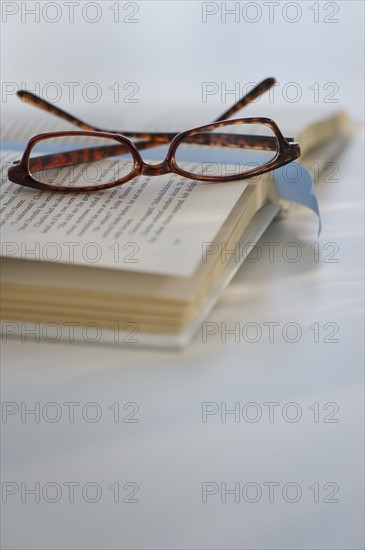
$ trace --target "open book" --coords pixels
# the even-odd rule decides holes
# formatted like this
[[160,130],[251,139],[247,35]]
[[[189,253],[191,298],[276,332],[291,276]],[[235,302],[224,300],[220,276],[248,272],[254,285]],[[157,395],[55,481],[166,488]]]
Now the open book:
[[[6,148],[2,153],[1,213],[2,245],[1,285],[3,332],[23,337],[29,332],[41,339],[45,329],[56,339],[98,341],[180,348],[188,343],[222,292],[269,224],[280,211],[280,198],[273,173],[262,174],[253,184],[250,180],[233,181],[210,185],[171,174],[155,177],[141,176],[119,187],[95,193],[62,193],[44,192],[19,186],[6,180],[7,168],[22,155],[23,142],[38,132],[70,129],[68,124],[42,112],[38,113],[23,105],[16,118],[12,115],[12,131],[4,130]],[[299,123],[293,134],[288,133],[284,122],[284,135],[294,135],[300,143],[302,152],[301,163],[308,166],[317,160],[320,167],[333,158],[349,138],[351,125],[345,113],[338,112],[309,124]],[[145,157],[154,160],[153,153],[148,152]]]

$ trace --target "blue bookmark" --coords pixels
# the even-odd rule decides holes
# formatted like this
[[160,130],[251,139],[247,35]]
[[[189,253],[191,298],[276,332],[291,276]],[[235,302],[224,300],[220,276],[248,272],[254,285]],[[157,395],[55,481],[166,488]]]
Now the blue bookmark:
[[280,197],[285,200],[295,202],[303,205],[311,209],[318,216],[318,236],[320,235],[322,226],[317,197],[310,172],[302,165],[296,162],[293,162],[274,171],[275,182],[276,182]]

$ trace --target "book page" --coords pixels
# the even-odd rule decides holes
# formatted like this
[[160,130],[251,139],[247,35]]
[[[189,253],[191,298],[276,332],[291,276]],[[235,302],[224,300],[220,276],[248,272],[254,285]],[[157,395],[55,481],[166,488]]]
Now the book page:
[[[129,104],[86,105],[78,103],[54,102],[55,106],[62,108],[86,122],[106,130],[114,130],[122,133],[128,131],[174,131],[179,132],[202,125],[211,123],[220,113],[222,105],[216,106],[209,104],[200,105],[196,104],[179,105],[178,110],[165,105]],[[46,132],[72,130],[80,130],[76,126],[48,112],[44,111],[15,97],[10,106],[1,106],[1,126],[2,140],[9,150],[19,143],[23,144],[36,134]],[[333,105],[295,108],[286,107],[266,106],[259,103],[253,103],[238,111],[233,118],[242,118],[254,116],[270,117],[277,123],[285,136],[299,138],[302,131],[322,120],[330,119],[336,116],[340,111],[338,107]]]
[[187,277],[192,275],[201,261],[203,244],[212,241],[247,186],[242,182],[228,182],[209,185],[172,174],[155,177],[140,176],[121,186],[94,193],[70,193],[46,192],[20,186],[9,181],[6,174],[14,159],[19,159],[19,153],[3,153],[2,159],[1,210],[1,254],[3,258],[65,263]]

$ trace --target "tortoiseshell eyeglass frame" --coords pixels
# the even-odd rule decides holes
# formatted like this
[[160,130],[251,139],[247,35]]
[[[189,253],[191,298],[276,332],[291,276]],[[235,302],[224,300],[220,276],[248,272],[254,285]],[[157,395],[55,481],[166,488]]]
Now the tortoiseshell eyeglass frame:
[[[73,131],[46,133],[35,136],[29,141],[20,161],[16,161],[8,171],[10,181],[25,186],[41,190],[69,192],[85,192],[96,191],[121,185],[139,175],[160,175],[172,172],[190,179],[207,182],[217,182],[234,181],[253,177],[286,165],[300,156],[300,145],[291,138],[284,137],[274,121],[265,117],[256,117],[228,120],[236,112],[271,88],[275,82],[275,78],[269,78],[263,81],[219,117],[211,124],[195,128],[182,132],[159,132],[105,131],[86,123],[31,93],[26,91],[18,91],[18,96],[23,100],[66,120],[82,129],[82,131]],[[246,173],[223,176],[210,176],[187,172],[178,166],[175,159],[176,150],[182,141],[186,143],[234,148],[246,148],[260,150],[277,151],[272,160]],[[88,162],[97,161],[114,155],[118,155],[129,153],[133,156],[134,165],[132,171],[125,177],[114,181],[91,186],[77,187],[67,187],[42,183],[34,179],[31,173],[46,169],[50,169]],[[53,137],[82,136],[105,138],[116,141],[117,145],[91,147],[30,158],[31,150],[39,142]],[[275,137],[252,135],[220,133],[208,134],[214,129],[238,124],[261,124],[270,127]],[[158,164],[151,165],[144,162],[138,150],[140,150],[167,144],[170,144],[165,160]],[[133,142],[128,138],[143,139]]]

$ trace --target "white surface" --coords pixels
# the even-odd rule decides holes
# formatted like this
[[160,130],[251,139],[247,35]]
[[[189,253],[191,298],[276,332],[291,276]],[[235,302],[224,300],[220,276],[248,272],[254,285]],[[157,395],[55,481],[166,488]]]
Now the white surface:
[[[312,106],[345,103],[353,116],[360,117],[359,108],[363,100],[364,35],[363,31],[364,3],[360,0],[339,0],[335,2],[300,0],[294,4],[285,0],[273,6],[273,2],[217,2],[148,0],[128,3],[137,5],[136,24],[124,21],[134,8],[121,1],[119,22],[114,22],[115,0],[96,2],[100,9],[87,8],[88,0],[80,0],[75,9],[74,23],[69,23],[67,2],[59,1],[59,9],[39,5],[39,23],[34,22],[36,16],[26,14],[36,2],[29,1],[3,2],[5,11],[15,11],[14,15],[4,15],[3,33],[2,79],[6,85],[2,102],[16,105],[15,89],[39,90],[51,100],[58,99],[58,105],[65,108],[73,101],[82,101],[100,113],[113,100],[116,104],[116,121],[123,120],[123,112],[134,111],[137,116],[141,105],[161,103],[170,111],[186,105],[217,106],[219,115],[227,109],[250,84],[271,76],[277,77],[278,84],[273,95],[265,95],[255,105],[265,107],[267,116],[272,105],[293,106]],[[218,9],[216,15],[203,18],[204,4]],[[224,18],[224,8],[238,12]],[[270,6],[275,8],[274,20],[270,21]],[[203,97],[206,85],[211,92],[207,97]],[[47,20],[59,17],[53,24]],[[88,21],[99,18],[96,24]]]
[[[233,324],[276,322],[280,323],[297,322],[304,332],[298,343],[288,343],[279,335],[271,344],[265,331],[259,343],[235,342],[231,335],[224,344],[216,334],[204,344],[198,336],[191,347],[182,353],[139,350],[88,344],[35,344],[9,340],[3,347],[2,375],[3,400],[26,404],[57,402],[64,415],[58,423],[34,422],[31,416],[23,424],[18,413],[2,424],[3,450],[2,482],[58,482],[98,482],[103,492],[99,503],[84,502],[77,492],[75,503],[69,503],[65,491],[59,503],[33,502],[30,496],[24,504],[16,494],[3,507],[3,548],[124,548],[358,549],[362,548],[363,373],[362,278],[363,245],[362,240],[362,161],[363,141],[359,138],[339,160],[339,183],[322,183],[318,188],[324,227],[319,243],[321,249],[329,242],[338,243],[337,263],[324,263],[323,256],[317,264],[309,247],[315,239],[316,220],[305,209],[293,208],[288,218],[273,224],[260,242],[280,242],[279,253],[287,242],[300,243],[304,255],[296,264],[281,260],[278,254],[271,264],[266,256],[258,262],[245,263],[210,316],[209,322]],[[288,483],[297,482],[304,493],[298,503],[286,503],[280,493],[271,504],[265,491],[258,503],[236,502],[231,494],[223,504],[218,493],[202,503],[202,481],[228,484],[256,482],[265,490],[264,482]],[[201,421],[202,402],[226,402],[228,408],[254,401],[260,405],[264,414],[258,423],[235,422],[231,414],[223,424],[217,415]],[[114,481],[139,483],[139,504],[113,503],[110,487]],[[139,404],[138,423],[113,423],[110,407],[114,402],[135,402]],[[314,503],[310,487],[314,482],[339,484],[338,503]],[[331,322],[339,324],[338,343],[314,343],[310,325]],[[310,405],[318,401],[324,416],[322,406],[330,401],[338,404],[337,423],[315,423]],[[81,405],[96,401],[104,414],[98,423],[88,423],[80,414]],[[281,413],[284,404],[295,401],[301,408],[302,418],[296,424],[285,421]],[[79,402],[74,423],[67,422],[65,402]],[[263,402],[280,402],[273,424],[268,421],[268,409]]]

